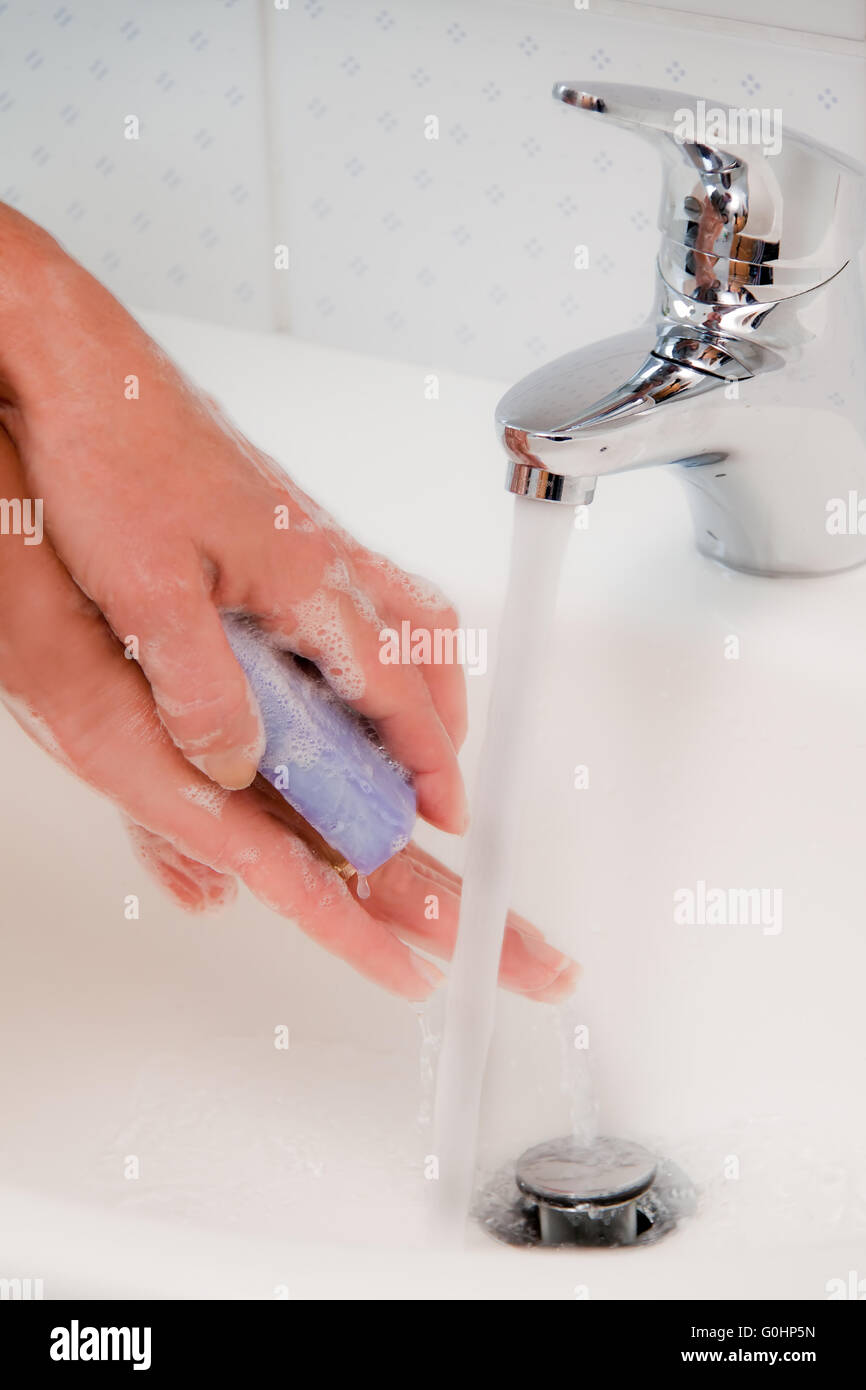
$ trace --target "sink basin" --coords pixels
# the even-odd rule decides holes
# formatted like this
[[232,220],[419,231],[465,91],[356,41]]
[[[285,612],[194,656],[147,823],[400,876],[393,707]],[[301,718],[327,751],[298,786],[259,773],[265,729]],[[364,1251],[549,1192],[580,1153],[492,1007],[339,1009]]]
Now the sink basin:
[[[763,580],[726,571],[695,552],[686,504],[675,478],[652,471],[603,480],[567,557],[554,646],[548,654],[514,890],[515,905],[585,966],[575,999],[559,1010],[503,994],[485,1096],[480,1158],[485,1171],[568,1129],[592,1084],[602,1132],[634,1140],[680,1164],[699,1188],[698,1212],[657,1244],[634,1250],[513,1250],[472,1227],[465,1252],[430,1251],[427,1227],[430,1071],[442,1001],[423,1015],[374,988],[244,893],[225,915],[192,919],[165,901],[133,859],[113,809],[46,759],[6,715],[0,722],[5,782],[0,1101],[1,1276],[42,1278],[46,1297],[828,1298],[866,1278],[866,1119],[862,1100],[866,779],[866,569],[815,580]],[[275,337],[148,315],[144,323],[257,441],[361,539],[438,582],[458,603],[465,626],[488,628],[494,658],[511,514],[491,418],[504,384],[442,374],[432,400],[427,365],[393,364]],[[675,895],[698,887],[781,890],[775,924],[711,925],[675,921]],[[477,762],[491,674],[469,677],[471,731],[463,759],[470,786]],[[463,843],[421,826],[422,845],[460,869]],[[124,897],[139,894],[140,920],[125,920]],[[273,1046],[280,1024],[291,1030],[288,1051]]]

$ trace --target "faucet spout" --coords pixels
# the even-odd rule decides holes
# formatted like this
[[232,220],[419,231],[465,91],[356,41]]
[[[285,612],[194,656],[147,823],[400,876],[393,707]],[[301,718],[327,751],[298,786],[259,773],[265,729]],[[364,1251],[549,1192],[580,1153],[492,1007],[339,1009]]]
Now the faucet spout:
[[[677,462],[677,433],[691,457],[693,411],[698,398],[724,387],[727,381],[720,371],[692,366],[688,359],[660,355],[672,346],[658,342],[654,348],[647,328],[613,337],[568,354],[526,377],[502,397],[496,412],[500,437],[511,463],[509,490],[526,492],[524,467],[584,480],[636,468]],[[750,375],[747,369],[730,357],[732,380]],[[691,346],[701,347],[696,338]]]
[[[508,391],[496,408],[497,429],[508,459],[506,486],[517,494],[575,505],[592,501],[600,476],[647,467],[673,467],[686,488],[699,551],[732,568],[761,575],[834,573],[866,562],[866,328],[859,277],[853,262],[824,286],[764,309],[761,335],[741,339],[722,322],[711,331],[669,319],[662,290],[657,315],[646,327],[581,348],[533,372]],[[768,310],[777,312],[771,335]]]
[[662,146],[669,166],[654,310],[645,327],[578,349],[533,372],[509,390],[496,408],[497,429],[508,459],[507,487],[520,495],[572,504],[591,502],[599,477],[644,467],[674,467],[687,489],[699,550],[732,568],[763,575],[832,573],[866,562],[866,331],[856,252],[863,230],[864,169],[790,131],[778,163],[739,144],[735,150],[682,143],[674,128],[668,94],[639,89],[558,84],[553,94],[567,105],[637,128]]

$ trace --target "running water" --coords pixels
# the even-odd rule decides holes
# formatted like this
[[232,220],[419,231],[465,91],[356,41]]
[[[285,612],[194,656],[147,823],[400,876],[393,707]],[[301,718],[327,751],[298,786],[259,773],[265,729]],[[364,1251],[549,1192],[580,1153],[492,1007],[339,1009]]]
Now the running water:
[[433,1148],[438,1160],[438,1181],[435,1186],[436,1234],[448,1241],[461,1240],[472,1196],[481,1091],[494,1022],[498,969],[510,896],[521,800],[540,673],[548,647],[560,570],[575,515],[571,507],[516,497],[509,577],[499,641],[499,651],[468,840],[458,937],[448,984],[443,1041],[437,1071]]

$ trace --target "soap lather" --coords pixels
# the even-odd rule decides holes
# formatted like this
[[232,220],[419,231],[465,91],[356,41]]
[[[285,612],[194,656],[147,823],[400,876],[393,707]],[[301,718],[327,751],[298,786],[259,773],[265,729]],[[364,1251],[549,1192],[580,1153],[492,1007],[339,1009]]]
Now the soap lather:
[[347,878],[357,873],[359,879],[373,872],[408,843],[416,816],[416,795],[407,774],[378,743],[371,725],[342,701],[313,667],[274,645],[273,640],[245,615],[224,614],[224,630],[237,660],[245,672],[261,713],[267,743],[258,770],[288,822]]

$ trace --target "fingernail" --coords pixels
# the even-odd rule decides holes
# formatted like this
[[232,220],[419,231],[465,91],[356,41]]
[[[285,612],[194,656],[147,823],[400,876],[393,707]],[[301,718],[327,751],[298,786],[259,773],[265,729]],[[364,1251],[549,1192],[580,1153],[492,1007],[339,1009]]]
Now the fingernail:
[[216,753],[191,759],[194,765],[212,781],[229,790],[237,790],[249,786],[257,773],[257,764],[242,752],[230,751],[225,753]]
[[415,972],[422,976],[427,986],[412,1002],[420,1002],[424,1000],[443,982],[446,977],[436,966],[422,957],[413,954],[412,963]]
[[521,932],[521,942],[527,954],[557,973],[569,962],[569,958],[546,941],[543,936],[531,936]]
[[535,998],[553,999],[563,997],[573,989],[579,970],[576,962],[545,941],[541,935],[537,937],[521,934],[521,941],[526,954],[544,968],[542,977],[525,986],[523,992]]
[[573,993],[581,974],[581,968],[576,962],[568,961],[561,970],[549,984],[542,989],[533,993],[532,997],[539,1002],[554,1003],[559,1003]]

